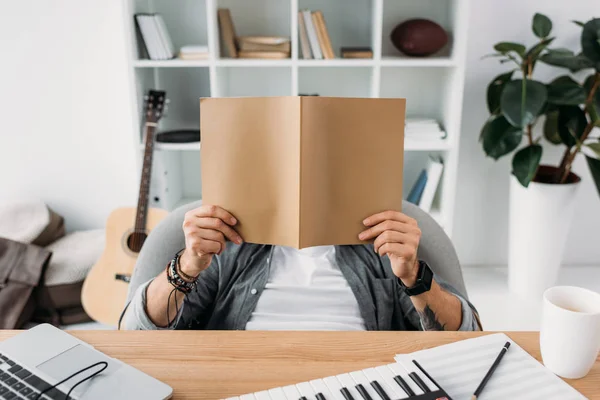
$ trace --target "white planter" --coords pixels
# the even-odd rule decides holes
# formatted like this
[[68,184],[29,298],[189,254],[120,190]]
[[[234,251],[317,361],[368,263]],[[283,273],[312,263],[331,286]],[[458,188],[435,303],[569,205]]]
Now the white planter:
[[508,265],[509,287],[510,291],[518,296],[540,302],[544,291],[555,284],[560,267],[567,238],[576,203],[576,196],[580,183],[578,176],[575,183],[560,184],[550,184],[531,182],[528,188],[524,188],[513,175],[511,175],[510,192],[509,233],[509,261]]

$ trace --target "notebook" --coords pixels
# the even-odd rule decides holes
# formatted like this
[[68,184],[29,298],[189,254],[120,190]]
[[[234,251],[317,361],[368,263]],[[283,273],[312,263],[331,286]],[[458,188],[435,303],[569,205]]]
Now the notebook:
[[526,399],[537,400],[577,400],[586,398],[550,371],[504,334],[499,333],[466,340],[434,348],[396,356],[395,360],[407,368],[411,367],[412,360],[416,360],[453,400],[469,399],[494,361],[503,346],[507,341],[511,342],[511,346],[478,399],[484,400]]

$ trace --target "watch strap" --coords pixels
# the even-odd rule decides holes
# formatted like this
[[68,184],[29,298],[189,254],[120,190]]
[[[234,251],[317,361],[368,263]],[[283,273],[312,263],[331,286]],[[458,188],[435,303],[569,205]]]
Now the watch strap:
[[398,279],[401,286],[405,292],[409,296],[414,296],[419,295],[426,292],[430,290],[432,284],[433,278],[433,272],[430,268],[426,262],[419,260],[419,269],[417,274],[417,278],[414,285],[408,288],[400,279]]

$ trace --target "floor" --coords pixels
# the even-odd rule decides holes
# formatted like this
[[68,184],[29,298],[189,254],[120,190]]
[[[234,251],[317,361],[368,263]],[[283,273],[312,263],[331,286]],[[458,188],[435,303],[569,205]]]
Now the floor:
[[[541,301],[521,300],[510,294],[507,285],[507,267],[493,267],[473,266],[463,268],[464,277],[470,299],[479,311],[484,329],[490,331],[539,330],[540,324],[540,317]],[[571,266],[563,267],[560,273],[557,285],[567,285],[584,287],[600,293],[600,263],[599,265],[586,267],[580,266]]]
[[[541,302],[526,301],[517,299],[509,293],[507,285],[507,271],[505,267],[470,266],[463,269],[465,281],[471,302],[477,307],[485,330],[490,331],[539,330],[540,318],[540,308]],[[579,286],[600,292],[600,265],[593,267],[564,267],[561,271],[557,284]],[[112,329],[111,327],[95,323],[84,323],[63,327],[67,329]]]

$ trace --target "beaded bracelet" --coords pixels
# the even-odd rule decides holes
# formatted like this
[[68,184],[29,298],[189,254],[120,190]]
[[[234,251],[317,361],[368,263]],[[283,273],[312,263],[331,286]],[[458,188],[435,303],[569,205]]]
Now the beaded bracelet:
[[171,261],[169,265],[167,270],[167,274],[168,282],[177,290],[185,294],[190,293],[196,286],[196,281],[189,282],[182,278],[177,270],[178,259],[180,257],[178,253]]
[[181,266],[181,257],[179,254],[179,258],[178,256],[176,266],[176,272],[185,280],[190,281],[194,281],[197,279],[197,275],[196,277],[189,275],[182,271]]

